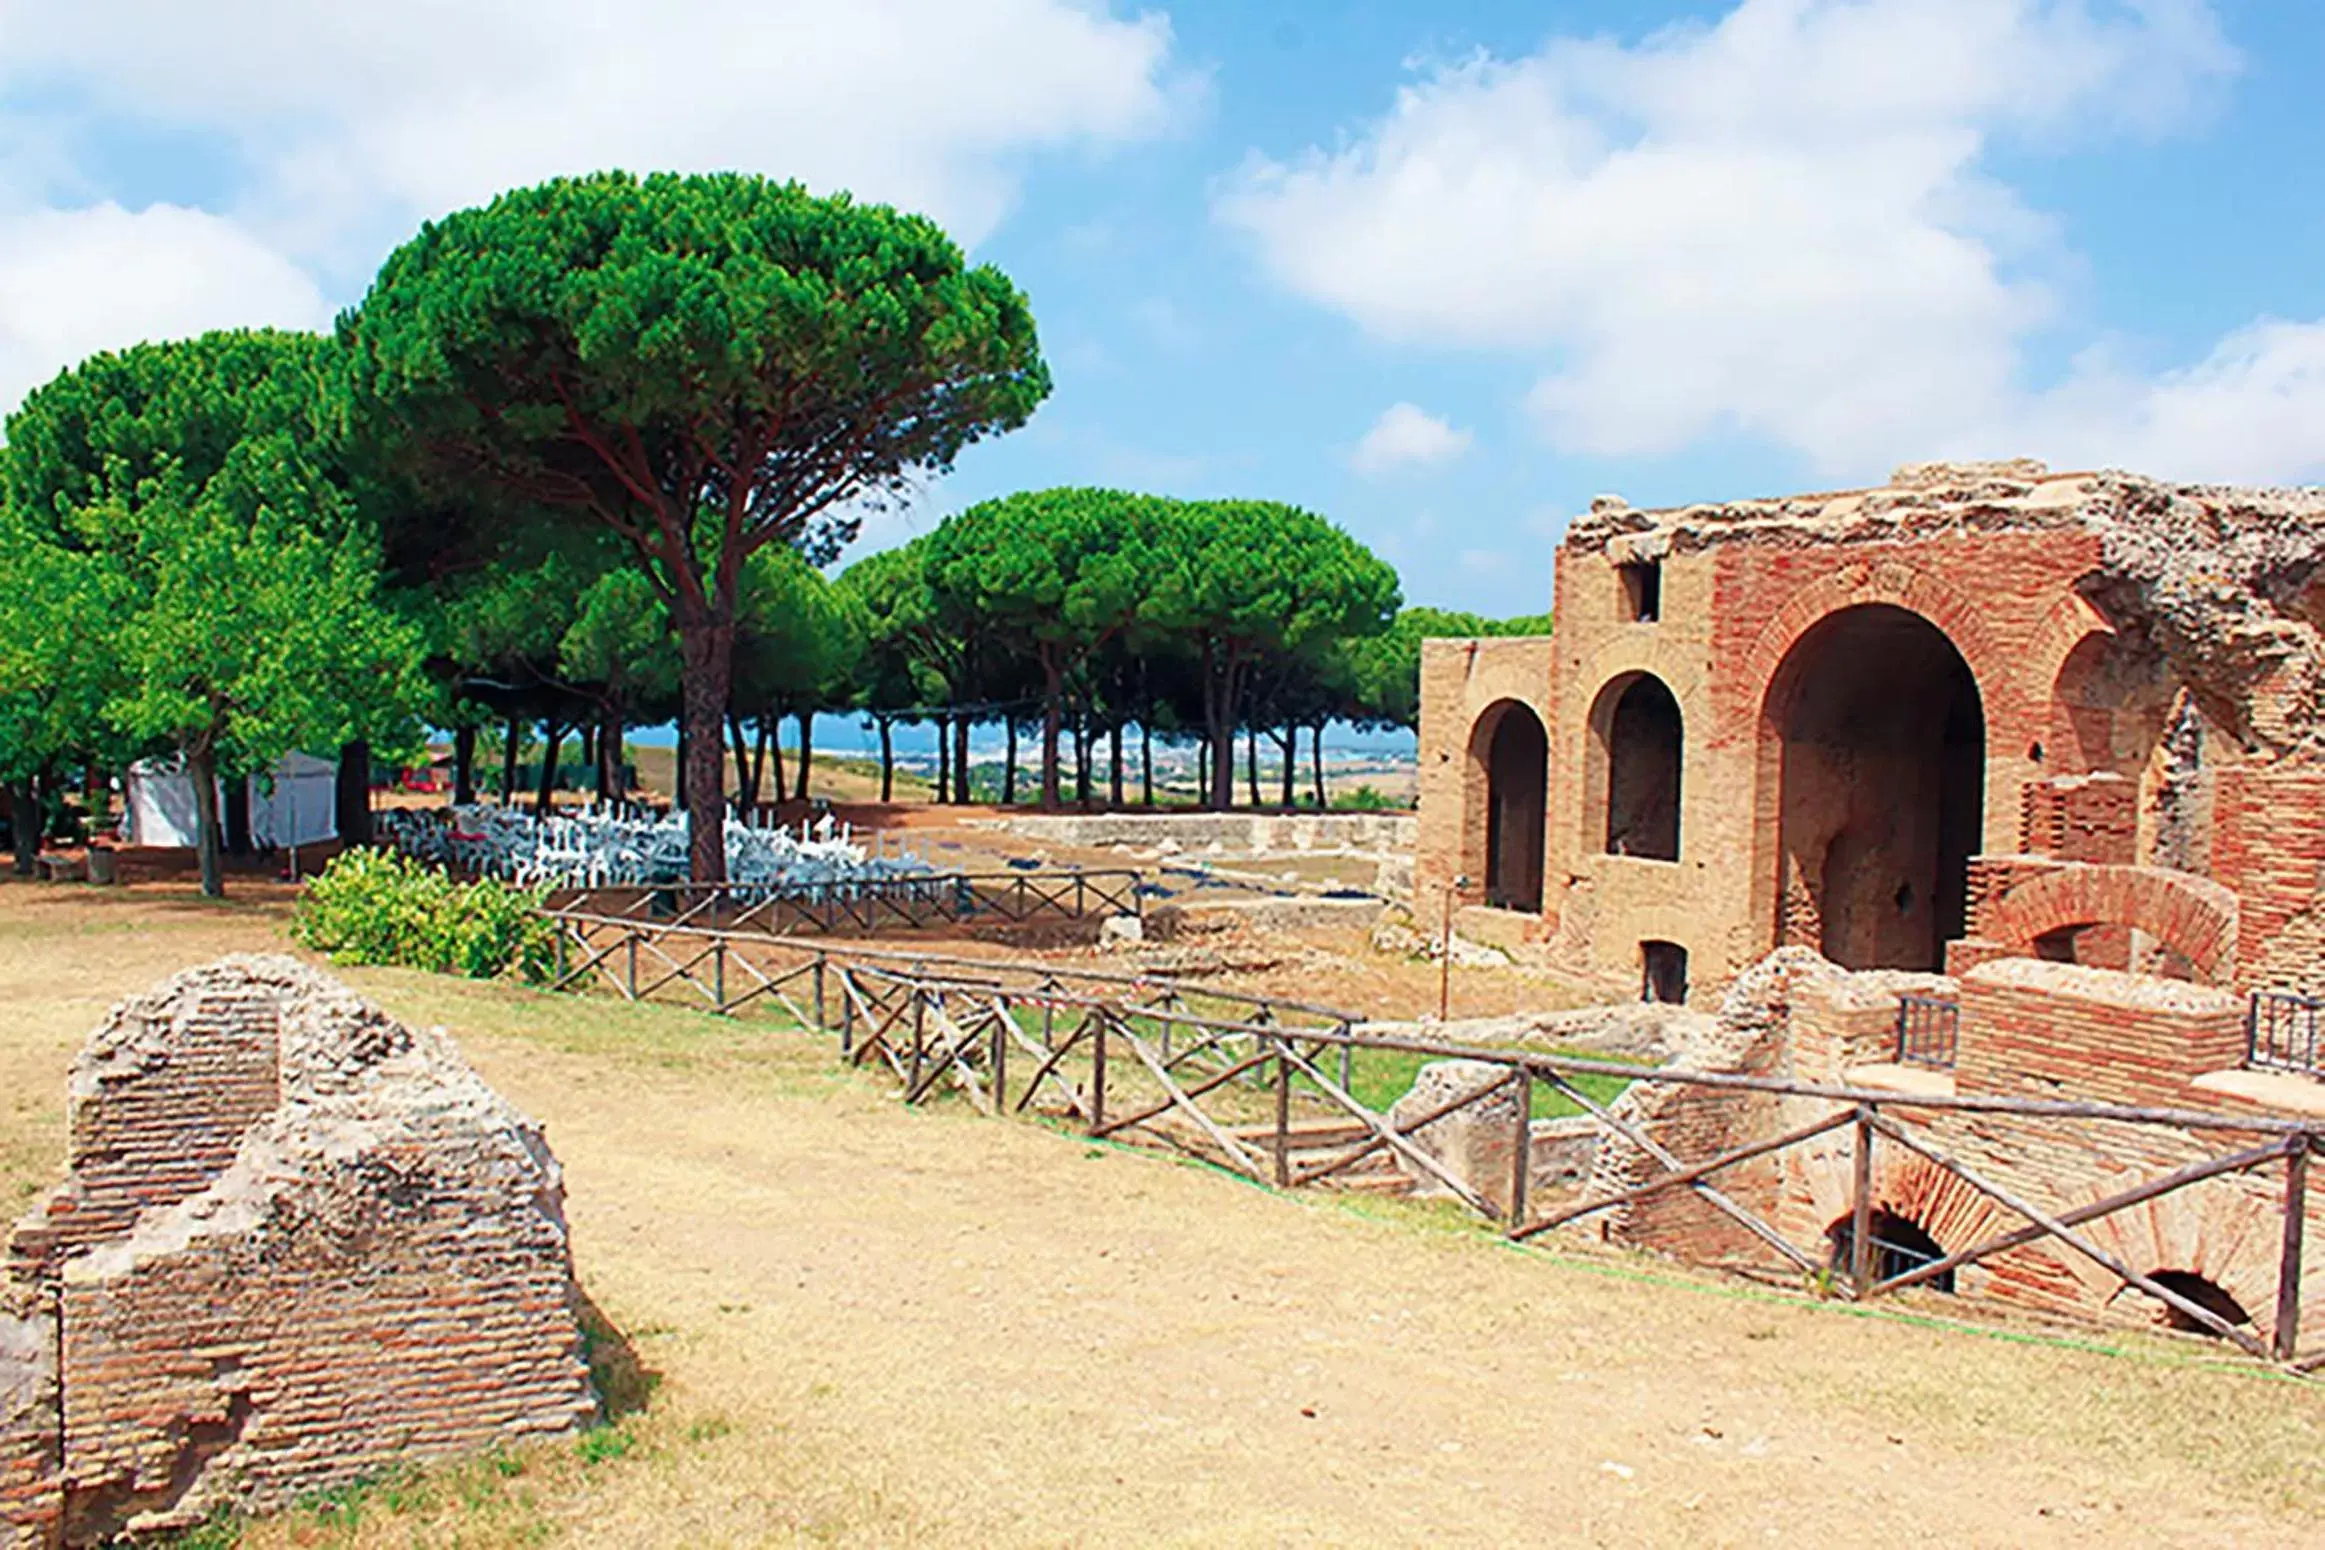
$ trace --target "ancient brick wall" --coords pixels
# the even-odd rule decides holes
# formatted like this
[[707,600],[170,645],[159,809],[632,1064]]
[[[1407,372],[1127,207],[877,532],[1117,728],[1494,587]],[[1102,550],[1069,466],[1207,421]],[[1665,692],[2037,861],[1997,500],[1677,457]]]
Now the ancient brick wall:
[[[2241,1001],[2219,989],[2069,964],[2013,959],[1974,968],[1960,983],[1959,1057],[1952,1081],[1924,1072],[1916,1089],[2280,1114],[2325,1114],[2325,1084],[2290,1077],[2292,1108],[2219,1091],[2212,1078],[2242,1058]],[[1886,1113],[1931,1149],[2018,1197],[2061,1212],[2263,1139],[2156,1125],[1913,1109],[1902,1081]],[[2203,1278],[2235,1298],[2260,1336],[2272,1334],[2282,1229],[2283,1165],[2276,1163],[2206,1180],[2079,1227],[2096,1246],[2143,1274],[2169,1270]],[[1719,1014],[1723,1029],[1680,1057],[1700,1069],[1788,1070],[1803,1079],[1829,1081],[1878,1026],[1877,1002],[1895,997],[1895,977],[1842,973],[1798,949],[1786,949],[1737,980]],[[1856,1161],[1854,1128],[1845,1127],[1718,1178],[1722,1189],[1813,1255],[1832,1254],[1832,1232],[1851,1217]],[[2063,1315],[2157,1323],[2157,1306],[2064,1245],[2035,1242],[1959,1270],[1955,1293]],[[1619,1110],[1687,1162],[1838,1113],[1829,1101],[1698,1088],[1638,1088]],[[1963,1249],[2024,1224],[2024,1219],[1935,1163],[1883,1137],[1875,1142],[1872,1205],[1921,1229],[1945,1251]],[[1690,1259],[1792,1276],[1798,1267],[1697,1200],[1667,1191],[1664,1205],[1609,1212],[1610,1238]],[[2325,1192],[2311,1192],[2306,1209],[2302,1319],[2313,1332],[2325,1310]],[[1641,1182],[1654,1171],[1637,1148],[1606,1142],[1591,1189],[1600,1194]]]
[[[44,1349],[10,1358],[9,1323],[0,1319],[0,1515],[23,1546],[94,1543],[113,1533],[191,1523],[221,1505],[262,1508],[399,1463],[572,1429],[595,1412],[581,1345],[557,1168],[539,1132],[480,1082],[441,1036],[407,1029],[290,959],[254,959],[193,971],[115,1011],[74,1070],[73,1177],[35,1211],[12,1243],[8,1283],[15,1307],[41,1312]],[[225,1145],[222,1117],[258,1110]],[[142,1177],[125,1159],[168,1158]],[[64,1395],[62,1417],[38,1395]]]
[[[1856,965],[1938,969],[1975,905],[1962,886],[1963,857],[2030,853],[2072,862],[2210,871],[2258,912],[2217,979],[2306,983],[2325,974],[2325,728],[2315,724],[2313,681],[2325,673],[2325,634],[2264,602],[2278,582],[2314,564],[2325,501],[2301,494],[2178,489],[2117,474],[2053,474],[2032,463],[1908,467],[1885,488],[1645,512],[1603,497],[1557,551],[1557,633],[1550,648],[1544,904],[1554,966],[1609,994],[1636,993],[1643,942],[1674,943],[1688,951],[1692,986],[1707,997],[1777,944],[1807,944]],[[1929,704],[1929,748],[1857,746],[1810,716],[1834,666],[1859,668],[1882,653],[1831,645],[1872,616],[1913,621],[1958,660],[1976,700],[1957,739],[1946,704]],[[1485,709],[1469,677],[1485,643],[1435,645],[1423,663],[1420,839],[1424,897],[1458,871],[1476,877],[1484,807],[1458,759]],[[1677,858],[1610,853],[1608,811],[1617,796],[1607,710],[1643,676],[1667,689],[1683,724]],[[2077,961],[2184,972],[2131,924],[2098,921],[2074,939]],[[1897,688],[1901,696],[1960,694],[1933,679]],[[1656,607],[1641,609],[1641,577],[1652,574]]]

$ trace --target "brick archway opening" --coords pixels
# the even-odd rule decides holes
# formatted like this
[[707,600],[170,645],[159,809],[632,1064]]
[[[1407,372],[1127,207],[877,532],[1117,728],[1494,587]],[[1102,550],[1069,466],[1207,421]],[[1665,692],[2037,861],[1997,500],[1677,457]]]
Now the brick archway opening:
[[[2178,1269],[2162,1269],[2149,1271],[2149,1278],[2233,1326],[2246,1327],[2252,1323],[2251,1315],[2233,1295],[2217,1283],[2196,1272]],[[2156,1306],[2164,1326],[2172,1330],[2221,1338],[2217,1331],[2203,1325],[2177,1308],[2144,1299]]]
[[[1886,1209],[1874,1209],[1870,1215],[1874,1279],[1884,1281],[1944,1258],[1947,1252],[1927,1230],[1908,1217]],[[1845,1277],[1853,1266],[1854,1212],[1841,1216],[1827,1228],[1825,1235],[1830,1249],[1829,1263],[1835,1274]],[[1928,1289],[1950,1294],[1955,1290],[1953,1271],[1948,1270],[1920,1284]]]
[[1603,768],[1603,779],[1593,782],[1605,796],[1601,839],[1605,853],[1665,861],[1679,860],[1681,837],[1681,805],[1684,752],[1684,721],[1678,701],[1667,685],[1652,673],[1639,672],[1617,678],[1602,689],[1590,715],[1594,758]]
[[1800,635],[1771,680],[1766,709],[1778,752],[1778,940],[1815,946],[1830,960],[1851,969],[1942,967],[1944,943],[1964,935],[1968,913],[1968,864],[1982,840],[1986,729],[1981,697],[1972,670],[1951,640],[1925,617],[1892,604],[1864,604],[1837,610]]
[[1483,879],[1486,902],[1495,907],[1537,913],[1542,909],[1547,799],[1547,734],[1540,717],[1529,707],[1516,701],[1502,701],[1489,708],[1479,719],[1472,733],[1471,760],[1485,775],[1485,859]]

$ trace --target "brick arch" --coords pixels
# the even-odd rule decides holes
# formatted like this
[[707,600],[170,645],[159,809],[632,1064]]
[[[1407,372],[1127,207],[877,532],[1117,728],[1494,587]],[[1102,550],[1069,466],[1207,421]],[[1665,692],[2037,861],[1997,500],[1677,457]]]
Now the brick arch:
[[1970,668],[1990,725],[1997,719],[1997,708],[2011,698],[2003,692],[2004,667],[2011,659],[1996,642],[1975,600],[1923,568],[1892,561],[1855,564],[1825,576],[1796,590],[1759,631],[1745,657],[1741,681],[1749,691],[1736,701],[1752,716],[1765,715],[1778,672],[1798,642],[1823,619],[1859,605],[1889,604],[1920,616],[1946,636]]
[[2236,959],[2238,907],[2234,893],[2219,884],[2195,875],[2148,867],[2071,863],[2029,878],[1979,907],[1971,935],[2000,948],[2002,955],[2032,955],[2036,939],[2058,929],[2100,924],[2132,926],[2151,935],[2189,960],[2206,983],[2228,984]]
[[2026,681],[2040,691],[2055,697],[2056,686],[2074,652],[2092,637],[2118,634],[2082,595],[2070,592],[2046,613],[2023,657]]
[[[1872,1206],[1913,1222],[1950,1251],[1971,1247],[2003,1230],[2020,1225],[2020,1220],[1957,1177],[1916,1154],[1890,1143],[1875,1148]],[[1855,1160],[1853,1143],[1826,1138],[1791,1151],[1792,1192],[1807,1202],[1809,1217],[1800,1226],[1818,1238],[1852,1210]]]
[[[2273,1181],[2256,1176],[2216,1177],[2185,1186],[2137,1207],[2094,1219],[2079,1229],[2096,1244],[2139,1271],[2178,1270],[2201,1275],[2234,1297],[2252,1318],[2251,1331],[2265,1339],[2274,1335],[2283,1225],[2281,1198]],[[2103,1305],[2118,1299],[2152,1311],[2160,1306],[2116,1279],[2112,1273],[2078,1255],[2062,1253],[2059,1257],[2091,1303]],[[2069,1205],[2098,1200],[2133,1187],[2163,1169],[2137,1171],[2116,1164],[2083,1189]]]

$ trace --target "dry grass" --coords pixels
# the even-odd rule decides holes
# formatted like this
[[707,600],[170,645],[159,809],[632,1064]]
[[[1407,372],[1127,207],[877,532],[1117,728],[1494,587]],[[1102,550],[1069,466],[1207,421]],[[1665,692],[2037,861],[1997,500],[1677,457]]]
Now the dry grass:
[[[907,1111],[802,1034],[388,971],[349,976],[401,1016],[448,1023],[489,1078],[543,1120],[564,1164],[584,1286],[637,1356],[626,1390],[649,1402],[592,1439],[418,1473],[247,1529],[248,1546],[900,1543],[1432,1543],[1761,1544],[1809,1533],[1905,1544],[2295,1544],[2325,1535],[2325,1410],[2313,1389],[2188,1361],[2189,1345],[2133,1338],[2122,1356],[1778,1298],[1643,1263],[1511,1251],[1438,1208],[1272,1195],[1199,1168],[946,1110]],[[106,1001],[210,953],[276,944],[272,913],[0,887],[1,1185],[14,1192],[54,1167],[65,1062]]]

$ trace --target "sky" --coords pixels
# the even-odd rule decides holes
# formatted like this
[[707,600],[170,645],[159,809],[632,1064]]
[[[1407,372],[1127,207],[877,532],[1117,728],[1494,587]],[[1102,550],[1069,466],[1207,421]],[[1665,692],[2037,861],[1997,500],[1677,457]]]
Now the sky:
[[1290,501],[1334,519],[1399,567],[1408,601],[1510,615],[1548,607],[1552,550],[1569,517],[1606,491],[1646,506],[1875,482],[1901,461],[2020,455],[2197,481],[2325,482],[2325,7],[2314,0],[1191,0],[1146,9],[1062,0],[405,0],[0,0],[0,407],[91,351],[226,326],[327,327],[420,221],[539,178],[594,169],[747,169],[924,211],[1030,295],[1056,390],[1025,429],[972,450],[910,505],[872,517],[857,552],[899,541],[980,497],[1068,482]]

